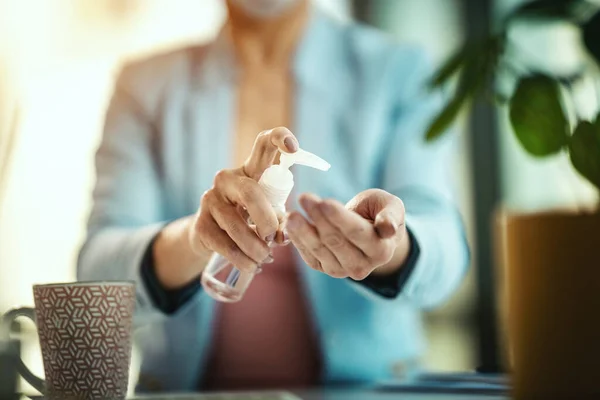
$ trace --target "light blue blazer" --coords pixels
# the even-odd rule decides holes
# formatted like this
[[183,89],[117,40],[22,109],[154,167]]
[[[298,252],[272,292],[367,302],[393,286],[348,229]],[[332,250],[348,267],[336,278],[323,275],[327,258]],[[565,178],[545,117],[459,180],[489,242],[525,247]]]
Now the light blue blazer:
[[[290,127],[304,149],[320,155],[333,165],[327,174],[307,167],[295,168],[296,192],[311,192],[345,202],[367,188],[380,187],[400,197],[405,203],[408,225],[421,249],[419,260],[402,293],[396,299],[386,299],[347,279],[335,279],[310,269],[297,258],[323,354],[323,382],[366,382],[390,377],[397,366],[416,361],[423,354],[425,346],[420,311],[439,305],[456,290],[468,265],[468,253],[460,217],[455,206],[450,181],[452,142],[451,137],[427,145],[422,136],[442,99],[427,92],[424,83],[433,70],[421,48],[397,45],[376,31],[354,24],[335,21],[315,9],[292,66],[296,82],[294,125]],[[196,212],[202,193],[210,187],[217,170],[233,167],[231,154],[235,115],[236,66],[227,37],[223,33],[213,44],[182,49],[128,65],[121,72],[106,117],[105,131],[96,158],[97,177],[87,238],[78,258],[79,280],[133,280],[137,282],[137,339],[142,355],[139,390],[195,390],[206,367],[215,302],[201,291],[175,314],[167,316],[154,307],[139,274],[144,251],[165,222]]]

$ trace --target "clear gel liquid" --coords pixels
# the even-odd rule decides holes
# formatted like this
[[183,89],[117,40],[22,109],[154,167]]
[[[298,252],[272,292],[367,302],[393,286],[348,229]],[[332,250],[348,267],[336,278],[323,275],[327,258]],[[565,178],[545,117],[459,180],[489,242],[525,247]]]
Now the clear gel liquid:
[[209,295],[219,301],[231,303],[241,300],[255,275],[260,271],[260,267],[253,272],[245,272],[238,269],[225,258],[217,253],[215,253],[209,262],[202,275],[201,281],[204,288]]

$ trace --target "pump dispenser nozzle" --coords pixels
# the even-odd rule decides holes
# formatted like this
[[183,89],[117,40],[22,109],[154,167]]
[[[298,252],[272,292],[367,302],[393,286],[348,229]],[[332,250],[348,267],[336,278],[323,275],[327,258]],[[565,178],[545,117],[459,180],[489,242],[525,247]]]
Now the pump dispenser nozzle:
[[297,164],[307,166],[324,171],[326,171],[330,168],[330,164],[316,155],[302,149],[298,149],[295,153],[287,153],[280,150],[280,163],[272,166],[265,170],[259,181],[260,186],[262,187],[269,201],[278,213],[285,213],[285,204],[294,184],[293,175],[289,169],[292,165]]
[[285,168],[289,169],[292,165],[297,164],[307,166],[324,171],[329,170],[330,164],[321,158],[312,153],[301,149],[299,149],[294,153],[288,153],[280,151],[280,161],[279,165]]

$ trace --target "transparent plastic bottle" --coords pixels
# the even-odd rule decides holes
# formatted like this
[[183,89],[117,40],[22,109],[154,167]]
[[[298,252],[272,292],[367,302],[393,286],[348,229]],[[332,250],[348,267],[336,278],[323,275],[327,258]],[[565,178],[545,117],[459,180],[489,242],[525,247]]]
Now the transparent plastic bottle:
[[[280,152],[280,163],[270,166],[262,175],[259,183],[271,205],[278,215],[284,215],[286,201],[294,186],[293,175],[289,169],[294,164],[304,165],[324,171],[330,169],[330,164],[312,153],[299,149],[296,153],[290,153]],[[215,252],[211,258],[202,275],[201,281],[205,291],[212,297],[219,301],[226,302],[236,302],[242,299],[245,292],[254,278],[262,269],[260,265],[252,272],[241,271],[221,255]]]

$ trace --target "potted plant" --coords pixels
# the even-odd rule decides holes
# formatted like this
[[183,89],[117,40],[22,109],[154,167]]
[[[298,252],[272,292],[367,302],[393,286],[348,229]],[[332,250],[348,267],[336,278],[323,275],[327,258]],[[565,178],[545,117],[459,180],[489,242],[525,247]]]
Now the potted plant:
[[[431,80],[431,89],[439,89],[457,78],[449,101],[429,127],[425,138],[432,142],[442,135],[462,111],[476,97],[482,94],[499,102],[501,107],[507,107],[512,130],[523,150],[534,157],[543,158],[567,152],[573,168],[600,192],[600,111],[595,117],[587,119],[569,112],[574,107],[572,87],[585,78],[599,79],[600,63],[600,4],[582,0],[539,0],[525,3],[510,13],[495,32],[482,40],[469,40],[442,65]],[[513,371],[513,385],[516,398],[600,398],[600,202],[594,211],[548,210],[544,212],[523,214],[507,213],[503,214],[502,255],[508,302],[507,319],[509,342],[509,357]],[[587,54],[580,67],[568,73],[543,70],[526,64],[515,56],[510,32],[516,24],[533,19],[539,22],[562,20],[578,28]],[[499,89],[498,80],[507,78],[514,80],[514,90],[507,94]]]

